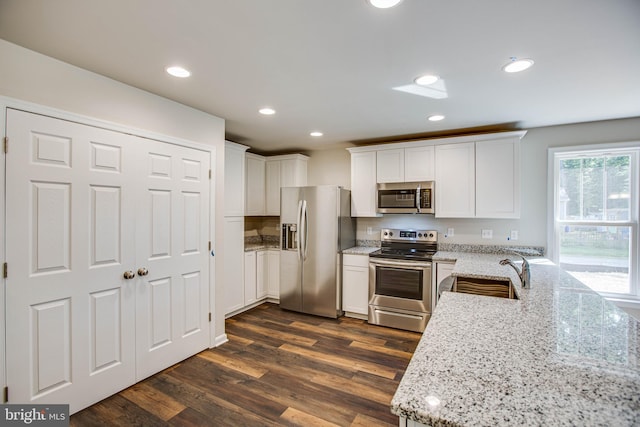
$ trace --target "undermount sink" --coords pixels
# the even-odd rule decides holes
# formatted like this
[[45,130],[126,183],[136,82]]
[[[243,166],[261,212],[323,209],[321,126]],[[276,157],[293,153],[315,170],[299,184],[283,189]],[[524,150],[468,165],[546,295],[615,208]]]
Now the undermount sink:
[[456,292],[467,293],[477,295],[489,296],[512,299],[518,299],[512,284],[510,281],[497,280],[493,279],[487,279],[458,276],[453,283],[451,291]]

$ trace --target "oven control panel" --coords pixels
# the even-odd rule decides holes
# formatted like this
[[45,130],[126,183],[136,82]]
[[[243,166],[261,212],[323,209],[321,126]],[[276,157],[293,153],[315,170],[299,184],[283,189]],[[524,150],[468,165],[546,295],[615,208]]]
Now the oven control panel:
[[396,229],[381,229],[381,241],[392,241],[415,242],[437,242],[437,231],[431,230]]

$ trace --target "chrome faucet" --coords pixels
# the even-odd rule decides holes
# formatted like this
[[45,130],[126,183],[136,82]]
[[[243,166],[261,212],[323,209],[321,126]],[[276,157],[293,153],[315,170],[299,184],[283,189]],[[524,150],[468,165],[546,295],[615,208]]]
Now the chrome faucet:
[[523,261],[522,268],[523,269],[519,269],[517,265],[511,260],[507,258],[500,261],[500,265],[510,265],[517,272],[520,279],[523,288],[530,288],[530,267],[528,261],[520,254],[512,251],[512,253],[521,257]]

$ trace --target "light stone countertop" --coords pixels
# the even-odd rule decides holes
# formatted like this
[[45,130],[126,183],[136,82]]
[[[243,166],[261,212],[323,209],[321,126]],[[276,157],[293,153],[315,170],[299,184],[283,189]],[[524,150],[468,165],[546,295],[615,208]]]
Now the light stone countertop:
[[344,250],[343,249],[342,254],[367,255],[371,253],[381,248],[379,247],[355,246]]
[[244,251],[246,252],[263,250],[272,249],[280,249],[279,247],[279,243],[275,242],[276,243],[268,242],[263,242],[261,243],[245,243],[244,247]]
[[[511,279],[519,299],[515,300],[446,292],[441,297],[391,403],[391,411],[395,414],[427,425],[450,426],[543,426],[595,425],[640,426],[640,326],[637,321],[543,257],[531,260],[531,289],[521,289],[519,280],[508,266],[497,266]],[[438,253],[433,261],[457,261],[453,271],[456,275],[494,278],[500,271],[494,265],[506,255]]]

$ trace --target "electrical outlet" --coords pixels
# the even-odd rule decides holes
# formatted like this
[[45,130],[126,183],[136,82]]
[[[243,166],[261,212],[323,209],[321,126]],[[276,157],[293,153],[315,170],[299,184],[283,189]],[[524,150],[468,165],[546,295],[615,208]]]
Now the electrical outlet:
[[517,230],[511,230],[510,235],[510,240],[518,240],[518,234],[519,234]]
[[450,237],[454,236],[454,228],[448,228],[447,231],[447,236]]
[[484,239],[492,239],[493,237],[493,230],[489,229],[482,229],[481,236]]
[[372,227],[367,227],[366,232],[367,230],[367,235],[372,235],[373,233]]

